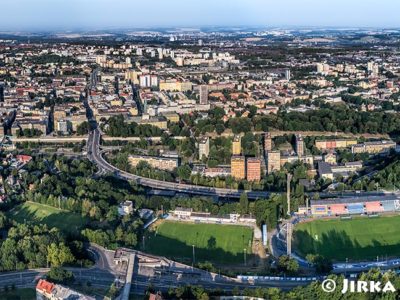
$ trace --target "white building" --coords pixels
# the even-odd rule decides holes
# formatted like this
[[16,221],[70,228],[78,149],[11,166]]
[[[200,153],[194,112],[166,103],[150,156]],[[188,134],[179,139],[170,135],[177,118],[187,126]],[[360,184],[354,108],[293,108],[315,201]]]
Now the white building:
[[119,215],[123,216],[126,215],[130,215],[133,211],[133,205],[132,201],[125,201],[123,204],[122,202],[118,208],[118,211]]
[[209,137],[202,137],[199,142],[199,157],[200,161],[203,157],[203,156],[208,157],[209,155],[210,145],[210,141]]

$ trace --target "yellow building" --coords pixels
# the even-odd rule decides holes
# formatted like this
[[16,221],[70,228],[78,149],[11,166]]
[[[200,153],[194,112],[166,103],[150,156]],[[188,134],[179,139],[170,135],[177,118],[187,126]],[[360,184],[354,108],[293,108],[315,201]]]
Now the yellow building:
[[315,147],[321,150],[326,150],[330,149],[333,150],[337,148],[343,148],[350,147],[353,145],[357,144],[357,140],[335,139],[337,140],[319,140],[315,141]]
[[85,114],[76,114],[78,115],[73,115],[67,119],[71,122],[72,130],[75,131],[76,131],[78,126],[84,122],[87,121],[87,118]]
[[141,161],[147,162],[151,167],[162,170],[172,171],[176,169],[179,165],[179,160],[174,158],[148,156],[130,155],[128,159],[132,167],[136,167]]
[[67,115],[67,114],[65,110],[66,109],[58,110],[55,109],[53,115],[54,123],[56,124],[58,120],[65,119]]
[[245,165],[245,157],[241,156],[233,156],[231,159],[231,176],[236,179],[241,179],[239,180],[245,179],[246,174]]
[[181,92],[190,91],[193,89],[193,85],[192,82],[188,81],[183,81],[181,82],[175,79],[168,79],[166,80],[161,80],[159,84],[159,87],[160,91],[177,91]]
[[267,168],[268,174],[269,174],[275,171],[280,171],[281,167],[281,158],[280,151],[271,151],[267,152]]
[[180,91],[182,92],[191,91],[193,89],[193,85],[192,82],[188,81],[182,81],[184,82],[180,82]]
[[113,106],[121,106],[123,105],[123,101],[120,99],[114,99],[110,101],[110,105]]
[[181,87],[181,85],[177,80],[173,79],[174,80],[166,80],[160,81],[159,86],[160,91],[180,91]]
[[125,80],[130,80],[135,84],[139,84],[139,75],[141,75],[141,72],[133,71],[126,71],[125,74]]
[[128,109],[129,113],[133,116],[137,116],[138,114],[138,110],[136,106],[135,107],[131,107]]
[[391,149],[395,149],[396,147],[396,143],[392,141],[375,141],[373,142],[366,142],[362,144],[357,144],[352,146],[352,153],[377,153],[389,151]]
[[152,125],[161,129],[165,130],[168,128],[167,119],[164,117],[155,117],[147,119],[143,119],[138,123],[141,124],[145,124]]
[[163,115],[169,122],[174,123],[178,123],[180,119],[179,115],[176,113],[163,113]]
[[232,155],[240,155],[241,153],[241,137],[237,135],[235,135],[232,143]]

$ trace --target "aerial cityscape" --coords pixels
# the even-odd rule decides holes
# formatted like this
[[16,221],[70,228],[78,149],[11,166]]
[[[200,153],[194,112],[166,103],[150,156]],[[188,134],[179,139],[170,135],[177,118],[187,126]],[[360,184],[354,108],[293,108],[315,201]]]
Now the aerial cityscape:
[[338,0],[330,5],[316,0],[303,1],[283,0],[279,2],[255,0],[211,1],[155,0],[151,3],[123,0],[64,0],[10,1],[6,0],[0,25],[0,300],[143,299],[243,299],[400,299],[400,116],[400,5],[389,0],[376,1]]

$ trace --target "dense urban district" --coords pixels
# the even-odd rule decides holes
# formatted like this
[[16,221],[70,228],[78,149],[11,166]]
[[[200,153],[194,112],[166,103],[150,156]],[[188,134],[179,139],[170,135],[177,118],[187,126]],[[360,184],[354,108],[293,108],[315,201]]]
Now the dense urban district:
[[[398,273],[400,265],[400,86],[400,30],[330,30],[172,29],[148,31],[71,33],[0,33],[0,159],[0,299],[332,299],[359,299],[360,294],[340,294],[344,280],[377,281],[400,288]],[[379,292],[362,294],[363,299],[398,299],[399,293]],[[334,281],[340,286],[334,293],[326,293],[320,283],[327,279]]]

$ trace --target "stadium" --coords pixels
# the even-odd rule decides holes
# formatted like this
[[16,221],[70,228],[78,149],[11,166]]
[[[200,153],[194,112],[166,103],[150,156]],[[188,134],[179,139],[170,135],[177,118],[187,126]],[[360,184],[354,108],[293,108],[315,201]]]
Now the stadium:
[[305,216],[310,215],[316,217],[332,216],[355,215],[367,214],[390,213],[400,212],[400,197],[396,195],[388,195],[384,196],[379,196],[363,197],[362,199],[356,198],[344,198],[321,200],[311,200],[311,204],[309,209],[306,207],[300,207],[297,213],[298,216]]
[[[297,214],[297,218],[292,219],[292,238],[293,252],[304,258],[309,254],[319,254],[331,259],[335,262],[352,261],[352,262],[385,260],[400,257],[400,233],[398,229],[400,225],[400,199],[394,194],[387,195],[358,198],[347,198],[320,200],[311,201],[310,208],[300,208]],[[281,233],[281,238],[285,237]]]

